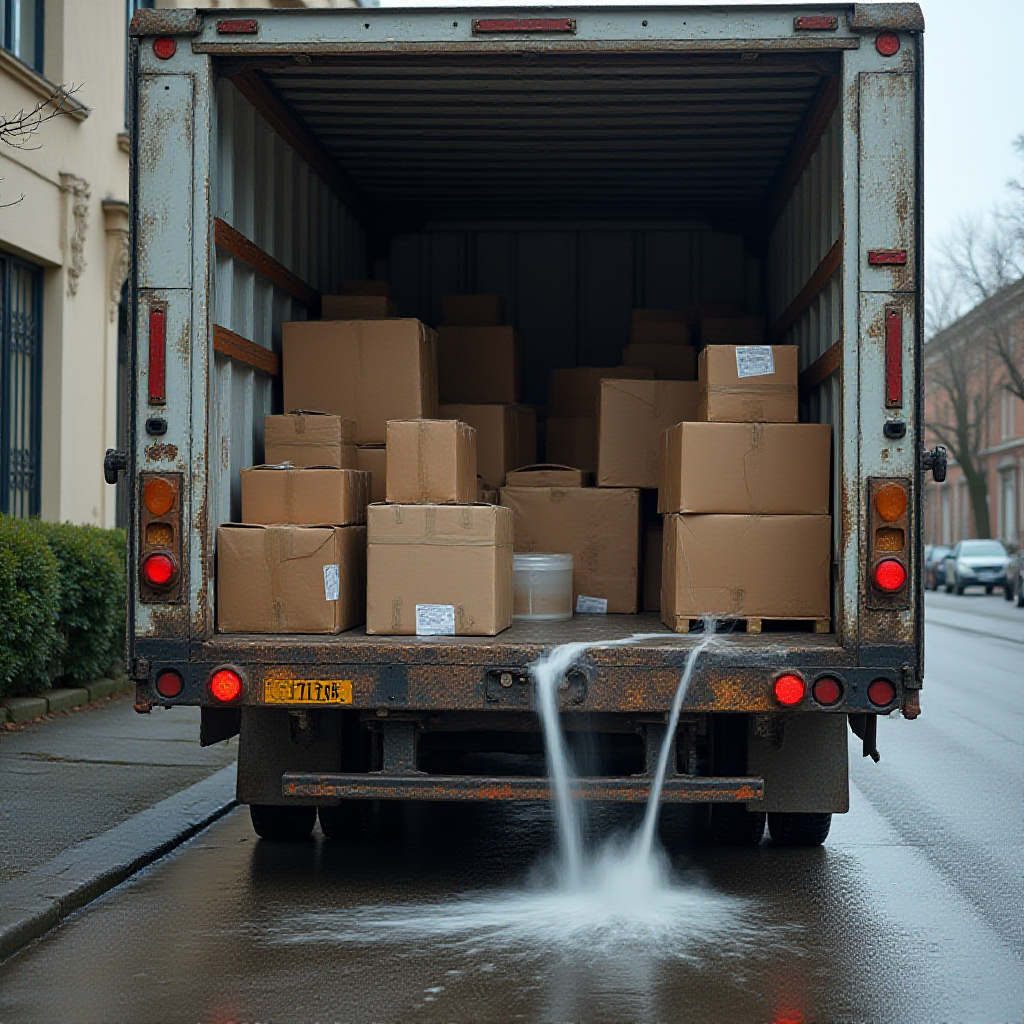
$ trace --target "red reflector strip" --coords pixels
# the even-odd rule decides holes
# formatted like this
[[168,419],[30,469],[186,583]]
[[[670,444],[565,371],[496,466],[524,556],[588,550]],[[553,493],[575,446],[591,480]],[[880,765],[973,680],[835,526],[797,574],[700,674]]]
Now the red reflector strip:
[[899,309],[890,307],[885,311],[885,403],[887,407],[900,407],[903,403],[902,328],[903,324],[902,313]]
[[256,19],[227,19],[225,20],[219,20],[216,24],[217,34],[258,34],[258,23]]
[[802,16],[794,18],[794,28],[797,30],[812,30],[821,31],[836,30],[838,27],[838,20],[836,16]]
[[150,403],[164,403],[166,399],[166,367],[165,363],[166,343],[166,309],[159,308],[150,310],[149,325],[149,350],[148,379],[149,399]]
[[503,18],[501,19],[473,19],[473,33],[576,33],[576,20],[571,18]]
[[877,249],[868,251],[868,265],[906,265],[908,256],[907,250],[885,249]]

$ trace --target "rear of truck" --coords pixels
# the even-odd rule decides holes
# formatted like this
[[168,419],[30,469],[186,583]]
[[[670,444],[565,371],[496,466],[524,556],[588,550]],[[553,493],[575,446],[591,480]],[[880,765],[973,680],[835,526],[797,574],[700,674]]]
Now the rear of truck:
[[[922,673],[920,552],[922,17],[915,3],[791,7],[559,9],[556,16],[479,9],[225,12],[139,11],[132,26],[132,442],[123,462],[131,489],[130,658],[139,708],[201,705],[204,744],[240,733],[239,794],[268,834],[309,830],[314,806],[332,835],[383,799],[547,799],[531,664],[561,642],[590,642],[559,689],[565,728],[599,752],[579,786],[583,798],[642,801],[681,671],[699,637],[668,634],[655,614],[587,616],[563,624],[517,623],[497,637],[375,637],[359,628],[336,636],[218,634],[215,592],[217,526],[239,519],[239,470],[262,461],[263,416],[281,410],[281,323],[316,317],[321,297],[347,278],[386,277],[404,314],[436,323],[442,293],[499,292],[525,342],[525,400],[542,406],[552,367],[617,363],[632,306],[671,308],[723,297],[767,322],[769,342],[799,347],[801,421],[832,424],[832,597],[828,632],[736,632],[702,656],[684,705],[664,800],[712,804],[725,837],[738,838],[764,812],[813,830],[848,806],[848,729],[872,755],[879,714],[918,715]],[[615,647],[606,642],[655,632],[662,635]]]

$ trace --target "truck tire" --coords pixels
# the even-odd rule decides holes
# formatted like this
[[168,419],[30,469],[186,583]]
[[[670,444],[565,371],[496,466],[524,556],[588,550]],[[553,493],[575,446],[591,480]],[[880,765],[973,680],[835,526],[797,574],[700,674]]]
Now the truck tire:
[[321,829],[326,839],[345,841],[363,841],[374,838],[380,830],[381,810],[380,801],[344,800],[340,804],[332,806],[319,806],[318,813]]
[[984,589],[986,595],[990,595],[993,593],[994,587],[993,585],[986,585]]
[[1024,607],[1024,581],[1018,583],[1016,590],[1016,606],[1020,608]]
[[254,830],[262,839],[286,841],[298,841],[308,838],[316,821],[316,806],[249,805],[249,811]]
[[1008,581],[1004,586],[1004,599],[1007,601],[1012,601],[1014,598],[1014,594],[1012,584]]
[[751,847],[758,845],[763,837],[766,816],[764,812],[750,812],[741,804],[713,804],[709,806],[708,833],[712,843],[722,846]]
[[803,847],[821,846],[829,835],[832,813],[769,813],[767,817],[768,828],[772,841],[778,846]]

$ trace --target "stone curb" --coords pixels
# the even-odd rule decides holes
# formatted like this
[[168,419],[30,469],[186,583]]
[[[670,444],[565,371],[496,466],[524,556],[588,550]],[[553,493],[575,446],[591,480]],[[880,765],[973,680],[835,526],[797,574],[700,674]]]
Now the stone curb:
[[87,684],[83,687],[54,689],[33,697],[11,697],[0,701],[0,723],[9,721],[15,724],[26,724],[52,713],[76,710],[91,703],[117,695],[131,692],[134,687],[133,681],[126,676],[114,679],[102,678]]
[[46,697],[13,697],[5,700],[0,708],[4,713],[4,721],[8,720],[16,724],[23,724],[45,716],[48,709]]
[[70,711],[89,703],[89,691],[84,688],[56,688],[44,694],[47,703],[48,713]]
[[235,807],[236,764],[231,764],[185,790],[166,799],[95,838],[80,842],[31,872],[0,885],[0,963],[73,913],[196,834]]

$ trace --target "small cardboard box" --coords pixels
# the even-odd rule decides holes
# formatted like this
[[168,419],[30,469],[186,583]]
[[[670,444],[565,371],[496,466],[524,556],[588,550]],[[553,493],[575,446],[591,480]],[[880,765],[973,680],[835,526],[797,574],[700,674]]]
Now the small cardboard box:
[[623,360],[625,364],[649,367],[653,369],[658,379],[677,381],[696,381],[697,360],[696,349],[692,346],[680,344],[643,343],[627,345],[623,351]]
[[658,511],[664,513],[745,514],[792,514],[823,515],[829,513],[831,428],[828,424],[773,423],[731,423],[681,422],[668,429],[663,437]]
[[647,612],[660,612],[663,552],[663,524],[647,526],[644,530],[643,573],[642,585],[643,603],[643,610]]
[[511,625],[513,598],[513,538],[512,515],[508,509],[493,505],[382,505],[372,505],[368,512],[369,549],[368,556],[367,633],[381,635],[495,635]]
[[508,473],[506,479],[506,487],[583,487],[586,483],[586,473],[581,470],[563,465],[545,463],[523,466]]
[[597,440],[597,418],[571,418],[549,417],[546,423],[546,457],[550,462],[573,467],[588,473],[596,473],[598,459]]
[[659,344],[690,345],[692,340],[692,329],[689,323],[682,322],[664,323],[639,323],[633,324],[630,331],[629,340],[631,344]]
[[[561,419],[596,418],[600,383],[604,379],[653,379],[655,375],[652,368],[633,365],[613,367],[580,367],[556,369],[552,371],[549,394],[549,415]],[[549,461],[563,461],[555,458],[549,455]]]
[[373,503],[384,502],[386,495],[386,445],[373,445],[371,446],[359,446],[356,450],[356,468],[371,474],[369,502]]
[[347,296],[379,296],[390,297],[390,287],[388,281],[368,279],[344,280],[340,288],[340,294]]
[[356,469],[355,421],[334,415],[298,410],[284,415],[269,415],[264,417],[264,461],[268,464],[290,463],[296,467],[329,467],[339,469]]
[[364,523],[370,488],[369,474],[353,469],[314,468],[290,468],[282,466],[267,465],[243,469],[241,473],[241,504],[242,522],[249,524],[324,524],[340,526]]
[[701,319],[699,326],[700,341],[702,345],[759,345],[764,343],[765,327],[763,317],[743,316],[706,316]]
[[511,326],[441,326],[438,331],[438,363],[440,401],[445,404],[516,404],[520,401],[521,381],[521,341]]
[[391,420],[387,425],[386,501],[392,503],[425,504],[471,503],[477,500],[477,466],[476,431],[468,424],[454,420]]
[[439,412],[440,417],[461,420],[476,429],[477,447],[477,472],[488,488],[499,488],[504,485],[507,471],[535,462],[537,458],[537,426],[535,410],[531,406],[488,404],[441,405]]
[[632,326],[647,324],[673,324],[688,325],[691,321],[692,314],[688,310],[641,308],[633,308],[632,313]]
[[504,323],[504,305],[502,296],[485,294],[441,296],[441,321],[444,326],[498,326]]
[[354,440],[358,445],[385,444],[387,420],[437,417],[437,383],[436,338],[434,332],[415,319],[286,322],[283,326],[283,384],[285,408],[315,409],[353,419],[356,423]]
[[598,426],[598,465],[596,482],[599,487],[621,487],[658,488],[663,436],[668,428],[684,420],[695,420],[697,411],[697,386],[696,382],[649,380],[603,380],[601,384]]
[[217,575],[217,606],[218,630],[222,633],[337,633],[360,625],[365,618],[366,526],[224,525],[218,528]]
[[679,629],[687,620],[703,616],[805,619],[828,618],[830,612],[831,520],[830,516],[790,515],[753,516],[673,514],[665,517],[661,605],[662,621],[672,629]]
[[376,294],[346,294],[341,295],[324,295],[321,299],[321,321],[393,318],[397,316],[397,306],[388,296]]
[[506,487],[501,490],[501,503],[514,511],[515,550],[572,554],[573,558],[573,601],[577,611],[604,611],[611,613],[636,614],[638,606],[640,539],[640,495],[637,489],[565,488],[557,487]]
[[710,422],[764,422],[797,423],[798,417],[798,349],[793,345],[772,346],[712,346],[701,351],[698,360],[698,419]]

